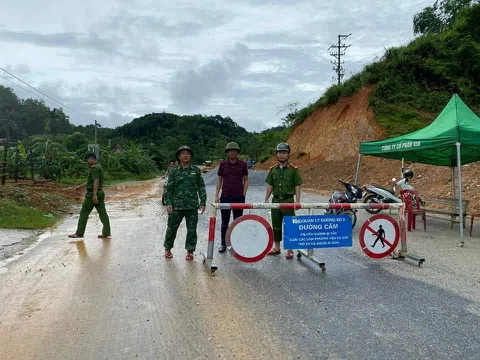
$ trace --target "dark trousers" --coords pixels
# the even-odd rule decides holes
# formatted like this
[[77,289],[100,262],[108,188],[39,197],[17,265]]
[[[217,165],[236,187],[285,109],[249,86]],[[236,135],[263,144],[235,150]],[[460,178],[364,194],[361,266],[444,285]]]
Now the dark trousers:
[[[243,209],[238,210],[224,209],[221,212],[221,217],[222,221],[221,228],[221,244],[225,246],[225,238],[227,230],[229,226],[231,212],[233,211],[233,218],[234,220],[243,215]],[[224,196],[222,195],[220,199],[220,203],[245,203],[245,196]]]

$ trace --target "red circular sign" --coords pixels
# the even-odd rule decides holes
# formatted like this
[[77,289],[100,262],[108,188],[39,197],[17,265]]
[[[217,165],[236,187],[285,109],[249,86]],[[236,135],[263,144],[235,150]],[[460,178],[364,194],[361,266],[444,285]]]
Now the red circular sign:
[[361,248],[366,255],[372,258],[378,259],[383,258],[391,254],[397,246],[400,238],[400,230],[397,221],[388,215],[380,214],[371,217],[362,225],[359,236]]
[[[273,230],[267,220],[260,216],[252,214],[247,214],[235,219],[227,229],[225,241],[230,254],[239,260],[243,262],[251,263],[260,261],[266,256],[273,246],[274,240]],[[263,225],[267,232],[268,236],[268,242],[266,248],[261,251],[258,255],[250,257],[243,256],[237,253],[233,248],[231,242],[231,235],[235,227],[240,223],[248,220],[255,221]]]

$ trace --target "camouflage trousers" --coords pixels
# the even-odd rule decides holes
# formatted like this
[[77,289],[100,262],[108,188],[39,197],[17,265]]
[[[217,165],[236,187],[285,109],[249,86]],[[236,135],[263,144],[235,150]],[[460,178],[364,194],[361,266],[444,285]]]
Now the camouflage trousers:
[[173,248],[177,233],[178,228],[182,222],[183,218],[185,218],[187,230],[185,248],[187,251],[194,252],[196,248],[197,240],[197,234],[198,212],[197,210],[174,210],[168,217],[168,225],[164,243],[164,248],[169,249]]

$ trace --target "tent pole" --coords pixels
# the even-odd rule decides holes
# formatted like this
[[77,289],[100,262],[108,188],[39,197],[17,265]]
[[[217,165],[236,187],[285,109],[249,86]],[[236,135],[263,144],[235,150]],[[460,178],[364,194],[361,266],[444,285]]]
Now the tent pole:
[[464,246],[464,233],[463,229],[464,223],[463,208],[462,187],[461,163],[461,143],[457,141],[456,145],[457,149],[457,158],[458,180],[458,193],[459,205],[460,227],[460,246]]
[[455,188],[456,188],[455,183],[455,167],[452,166],[452,195],[453,203],[455,203],[455,191],[456,193]]
[[402,156],[401,171],[402,176],[403,175],[404,169],[404,159]]
[[360,167],[361,163],[361,156],[363,155],[359,154],[357,165],[357,168],[355,178],[355,185],[358,186],[359,176]]

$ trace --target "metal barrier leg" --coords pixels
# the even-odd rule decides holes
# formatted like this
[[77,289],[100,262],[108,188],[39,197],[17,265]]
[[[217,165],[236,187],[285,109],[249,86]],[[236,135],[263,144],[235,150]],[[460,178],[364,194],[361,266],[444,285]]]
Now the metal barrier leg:
[[211,216],[209,222],[209,232],[207,248],[207,253],[203,254],[204,258],[203,262],[206,264],[209,269],[212,276],[214,276],[215,272],[218,268],[216,264],[213,259],[214,249],[215,238],[216,218],[216,208],[212,206]]
[[403,206],[399,210],[400,220],[399,218],[400,233],[401,249],[395,257],[399,259],[403,259],[407,258],[416,262],[420,266],[425,262],[425,258],[412,253],[408,253],[407,244],[407,234],[405,220],[405,210]]
[[[300,259],[304,257],[310,261],[317,265],[321,268],[322,272],[326,272],[326,266],[325,262],[321,262],[317,259],[314,257],[314,253],[313,249],[307,249],[307,251],[305,252],[301,250],[297,250],[297,258]],[[309,208],[309,215],[313,215],[313,209]]]
[[322,272],[325,272],[326,270],[326,266],[325,262],[321,262],[317,259],[314,256],[313,250],[312,249],[308,249],[307,252],[301,251],[303,250],[297,250],[297,258],[300,259],[303,257],[317,265],[321,268]]

